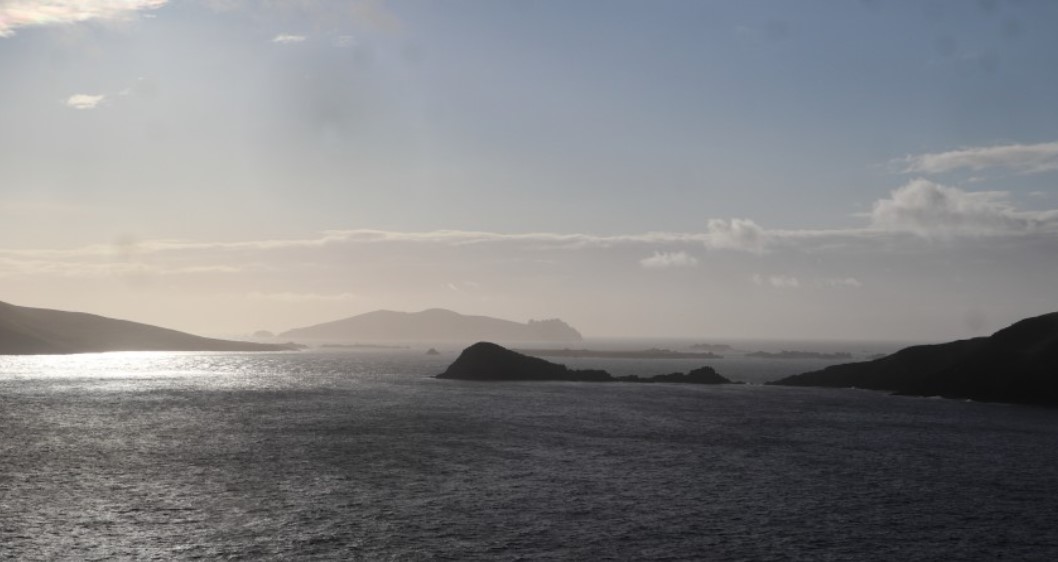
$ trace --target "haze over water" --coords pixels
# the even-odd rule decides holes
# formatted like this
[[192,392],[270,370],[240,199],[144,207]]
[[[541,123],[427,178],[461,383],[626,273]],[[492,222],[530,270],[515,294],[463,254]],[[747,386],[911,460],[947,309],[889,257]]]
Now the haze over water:
[[[0,484],[0,554],[17,559],[88,558],[174,558],[616,559],[893,560],[974,559],[1052,560],[1058,553],[1056,484],[1058,413],[1045,409],[890,396],[864,391],[727,386],[548,383],[469,383],[429,379],[452,359],[421,356],[420,351],[343,353],[209,354],[138,353],[0,358]],[[621,360],[598,361],[595,366],[620,371]],[[674,364],[659,361],[658,370],[673,370]]]

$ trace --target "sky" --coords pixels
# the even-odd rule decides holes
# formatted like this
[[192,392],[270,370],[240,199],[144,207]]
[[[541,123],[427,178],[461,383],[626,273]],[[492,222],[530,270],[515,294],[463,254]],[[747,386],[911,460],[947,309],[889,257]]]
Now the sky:
[[514,1],[0,0],[0,299],[13,304],[89,312],[218,336],[285,330],[380,309],[415,311],[435,307],[518,320],[560,317],[590,337],[765,338],[939,341],[985,335],[1021,318],[1058,310],[1058,3],[1046,1]]

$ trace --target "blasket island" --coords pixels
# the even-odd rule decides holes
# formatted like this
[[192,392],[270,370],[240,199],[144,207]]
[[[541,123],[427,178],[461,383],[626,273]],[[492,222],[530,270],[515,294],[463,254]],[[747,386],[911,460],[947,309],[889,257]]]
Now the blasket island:
[[585,382],[631,382],[646,383],[657,382],[703,384],[733,384],[730,380],[718,374],[713,368],[706,366],[684,373],[673,373],[641,378],[636,375],[616,377],[605,371],[596,369],[576,370],[536,357],[529,356],[490,342],[478,342],[464,349],[457,359],[442,373],[435,378],[483,381],[562,381]]

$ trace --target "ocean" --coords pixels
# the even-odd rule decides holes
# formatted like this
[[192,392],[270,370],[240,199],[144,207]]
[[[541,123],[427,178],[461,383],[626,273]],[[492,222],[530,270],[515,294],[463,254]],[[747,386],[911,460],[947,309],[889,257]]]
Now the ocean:
[[[0,558],[16,560],[213,559],[280,560],[1058,560],[1058,410],[927,398],[894,397],[871,391],[769,387],[756,384],[717,386],[609,383],[478,383],[431,379],[454,359],[455,349],[427,357],[422,349],[247,354],[125,353],[0,358]],[[720,360],[572,360],[570,366],[649,375],[710,364],[728,378],[756,383],[830,364],[826,361],[727,358]]]

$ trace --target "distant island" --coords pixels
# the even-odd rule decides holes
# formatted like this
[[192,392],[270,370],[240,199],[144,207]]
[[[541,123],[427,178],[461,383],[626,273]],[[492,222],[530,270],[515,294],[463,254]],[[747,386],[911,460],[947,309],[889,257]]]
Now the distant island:
[[276,351],[293,349],[292,345],[255,343],[208,338],[145,324],[84,313],[18,306],[0,302],[0,355],[62,354],[119,351]]
[[435,376],[439,379],[452,379],[482,381],[547,381],[651,383],[658,382],[701,384],[729,384],[733,382],[718,374],[712,367],[704,367],[685,373],[674,373],[641,378],[637,376],[615,377],[604,370],[575,370],[562,365],[522,354],[491,342],[478,342],[463,350],[459,356],[443,373]]
[[734,351],[733,346],[726,344],[698,343],[689,346],[690,349],[712,352],[729,352]]
[[540,357],[596,358],[660,359],[721,359],[722,356],[709,352],[681,352],[665,349],[653,348],[642,350],[600,350],[564,348],[560,349],[514,349],[519,353]]
[[772,359],[819,359],[830,360],[851,359],[853,354],[846,352],[839,352],[829,353],[805,351],[798,351],[785,350],[778,352],[770,352],[758,351],[745,354],[749,357]]
[[279,334],[284,338],[324,340],[335,342],[354,341],[445,341],[470,342],[484,340],[511,342],[567,342],[582,341],[582,336],[578,331],[559,319],[533,320],[523,323],[484,316],[470,316],[443,309],[430,309],[414,313],[380,310],[359,315],[344,319],[292,330]]
[[1058,406],[1058,312],[1020,321],[989,336],[932,345],[912,346],[875,360],[831,366],[824,369],[783,378],[768,384],[795,386],[852,387],[889,391],[904,395],[931,396],[1052,406]]
[[363,344],[359,343],[351,344],[341,344],[330,343],[326,344],[322,344],[318,347],[328,349],[332,348],[345,349],[408,349],[408,346],[398,345],[372,344]]

